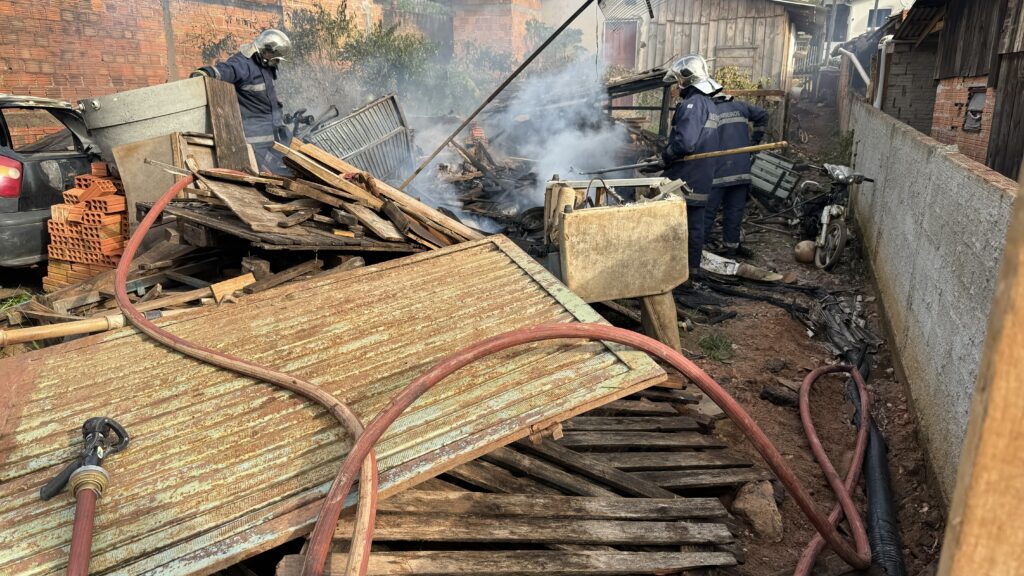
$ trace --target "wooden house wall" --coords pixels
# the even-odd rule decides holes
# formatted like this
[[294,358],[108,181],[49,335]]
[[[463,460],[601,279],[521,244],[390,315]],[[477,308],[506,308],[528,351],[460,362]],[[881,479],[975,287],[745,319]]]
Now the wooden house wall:
[[792,50],[790,18],[784,6],[763,0],[669,0],[657,13],[656,19],[648,26],[645,64],[648,69],[670,64],[674,59],[696,52],[711,60],[713,69],[733,64],[748,71],[754,79],[770,78],[774,87],[786,87],[792,72]]
[[1013,179],[1019,178],[1024,157],[1024,0],[1008,0],[1003,10],[1004,18],[1001,27],[991,84],[996,87],[992,132],[988,148],[987,166]]
[[937,79],[987,76],[991,70],[993,52],[996,48],[1003,22],[1001,17],[1007,0],[949,0],[944,25],[940,38],[937,65]]

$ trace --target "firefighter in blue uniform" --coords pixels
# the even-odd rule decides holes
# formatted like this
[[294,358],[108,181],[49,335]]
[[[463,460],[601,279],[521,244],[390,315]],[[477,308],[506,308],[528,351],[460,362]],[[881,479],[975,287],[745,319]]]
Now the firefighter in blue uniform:
[[281,156],[273,151],[274,141],[281,141],[287,144],[289,139],[282,112],[282,104],[278,99],[274,83],[277,77],[278,66],[288,56],[292,45],[287,35],[277,29],[268,29],[260,33],[252,43],[241,45],[240,50],[225,61],[197,69],[191,76],[207,76],[225,81],[234,85],[239,103],[246,140],[253,148],[257,164],[261,171],[281,172],[284,168]]
[[[723,255],[730,257],[748,257],[752,255],[749,250],[741,246],[741,225],[751,185],[751,153],[730,155],[720,158],[705,215],[705,238],[710,240],[713,226],[720,206],[723,212]],[[714,98],[715,107],[718,117],[720,147],[724,150],[760,144],[764,137],[769,118],[768,112],[758,106],[753,106],[726,95],[719,95]],[[753,123],[753,134],[748,126]]]
[[722,90],[722,86],[710,77],[706,61],[699,55],[689,55],[675,62],[666,75],[665,80],[678,83],[681,99],[672,118],[672,127],[668,144],[661,157],[665,167],[664,177],[684,180],[694,193],[686,196],[688,220],[688,256],[691,275],[698,271],[704,244],[705,216],[705,207],[712,188],[717,163],[715,159],[681,161],[684,156],[720,150],[718,130],[718,117],[712,97]]

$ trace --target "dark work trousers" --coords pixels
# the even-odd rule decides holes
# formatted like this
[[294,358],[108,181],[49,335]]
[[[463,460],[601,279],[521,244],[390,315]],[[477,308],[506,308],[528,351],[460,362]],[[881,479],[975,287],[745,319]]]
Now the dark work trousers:
[[688,252],[688,265],[691,270],[699,268],[703,251],[705,238],[705,218],[706,208],[704,204],[694,205],[687,201]]
[[729,186],[714,187],[708,199],[705,217],[705,238],[710,238],[719,207],[723,210],[723,244],[732,247],[739,246],[741,239],[741,225],[750,189],[750,183],[742,183]]

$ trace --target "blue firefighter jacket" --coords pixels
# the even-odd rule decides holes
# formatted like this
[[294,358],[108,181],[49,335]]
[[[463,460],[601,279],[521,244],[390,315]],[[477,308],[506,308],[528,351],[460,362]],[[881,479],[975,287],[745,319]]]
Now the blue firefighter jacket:
[[[720,149],[725,150],[759,144],[763,138],[769,119],[768,111],[735,99],[731,96],[716,96],[714,102],[718,117]],[[715,186],[727,186],[750,183],[751,154],[747,153],[725,156],[719,159],[714,181]],[[752,136],[748,123],[753,123],[754,131]]]
[[663,159],[668,166],[664,172],[664,176],[671,179],[681,179],[687,182],[693,190],[696,197],[687,198],[687,203],[702,206],[711,190],[717,164],[716,159],[707,159],[692,161],[679,161],[683,156],[719,150],[718,116],[711,97],[692,89],[684,97],[676,109],[672,119],[672,126],[668,145],[663,153]]
[[273,145],[276,127],[284,126],[282,107],[277,96],[274,84],[276,73],[273,69],[258,65],[252,57],[248,57],[239,52],[234,54],[226,60],[204,69],[214,77],[235,85],[246,139],[255,148],[266,148]]

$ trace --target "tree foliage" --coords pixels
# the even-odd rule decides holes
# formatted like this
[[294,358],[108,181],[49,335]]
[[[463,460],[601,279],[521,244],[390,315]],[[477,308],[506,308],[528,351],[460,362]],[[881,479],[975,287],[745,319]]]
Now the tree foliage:
[[355,28],[347,13],[347,1],[341,3],[333,14],[318,3],[310,9],[303,9],[292,12],[286,30],[292,42],[293,52],[292,59],[303,62],[329,63],[337,60],[341,49]]
[[[459,43],[456,58],[440,58],[438,46],[421,34],[379,24],[367,30],[360,29],[349,15],[346,1],[332,11],[318,3],[290,12],[286,21],[277,24],[292,40],[293,52],[281,70],[279,91],[289,108],[321,109],[333,103],[344,109],[393,92],[398,93],[406,108],[416,114],[428,115],[464,113],[471,109],[512,70],[515,60],[512,54],[471,42]],[[549,72],[577,61],[585,51],[582,46],[582,31],[570,28],[561,35],[530,68],[528,74]],[[188,42],[199,49],[205,62],[211,63],[237,49],[238,41],[234,36],[197,32],[189,36]],[[527,48],[532,51],[548,38],[555,29],[533,19],[527,23]],[[399,0],[399,7],[416,13],[443,14],[447,9],[443,4],[430,0]]]

